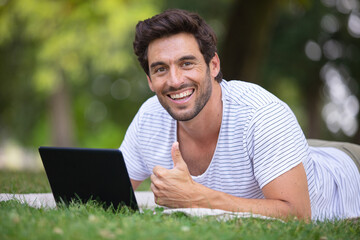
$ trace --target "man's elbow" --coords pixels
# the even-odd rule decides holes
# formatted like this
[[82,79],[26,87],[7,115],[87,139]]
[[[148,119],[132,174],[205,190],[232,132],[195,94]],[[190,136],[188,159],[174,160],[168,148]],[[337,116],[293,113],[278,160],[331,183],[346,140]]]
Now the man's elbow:
[[307,204],[303,204],[299,207],[292,207],[291,215],[295,217],[300,220],[302,220],[306,222],[310,222],[311,220],[311,206]]
[[141,181],[130,179],[132,186],[133,190],[135,191],[142,182],[143,181]]

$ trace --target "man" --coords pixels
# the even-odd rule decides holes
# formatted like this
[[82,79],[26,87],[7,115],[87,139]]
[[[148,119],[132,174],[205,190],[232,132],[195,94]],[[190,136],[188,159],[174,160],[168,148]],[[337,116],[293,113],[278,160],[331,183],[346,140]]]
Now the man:
[[135,189],[142,181],[150,176],[152,190],[157,204],[169,207],[194,207],[220,209],[238,212],[248,212],[286,219],[295,216],[303,220],[360,217],[360,175],[355,163],[345,152],[333,147],[319,148],[310,148],[293,114],[287,105],[259,86],[241,81],[223,81],[220,69],[220,62],[216,48],[216,37],[213,31],[197,14],[175,9],[166,11],[154,17],[137,23],[134,50],[147,76],[149,87],[157,95],[145,102],[131,123],[121,146],[132,183]]

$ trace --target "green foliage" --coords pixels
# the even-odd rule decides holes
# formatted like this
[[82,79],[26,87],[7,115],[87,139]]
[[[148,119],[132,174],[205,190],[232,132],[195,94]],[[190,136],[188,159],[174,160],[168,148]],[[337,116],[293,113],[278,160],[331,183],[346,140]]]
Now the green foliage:
[[[9,139],[14,139],[31,148],[53,144],[52,140],[56,126],[51,120],[50,109],[54,108],[52,96],[63,84],[67,87],[70,109],[67,113],[74,124],[71,128],[75,137],[74,145],[86,147],[118,147],[130,122],[141,104],[152,94],[148,88],[145,76],[132,52],[132,44],[135,26],[138,21],[150,17],[166,8],[181,8],[197,12],[206,19],[218,35],[220,56],[223,39],[226,34],[228,17],[237,1],[231,0],[190,1],[150,0],[103,0],[80,1],[74,0],[57,1],[45,0],[2,0],[0,4],[0,143]],[[358,84],[360,77],[358,65],[360,60],[359,39],[350,36],[346,28],[349,15],[340,13],[333,7],[326,7],[319,1],[302,0],[288,1],[279,0],[276,9],[278,16],[274,30],[268,38],[270,51],[262,66],[259,83],[288,103],[295,112],[305,131],[309,124],[309,111],[312,100],[307,100],[312,96],[320,96],[323,84],[319,76],[319,71],[327,60],[323,57],[318,61],[310,61],[303,52],[307,41],[312,40],[322,44],[330,38],[335,39],[342,43],[346,52],[346,57],[333,61],[351,74],[350,87],[359,98]],[[325,33],[321,27],[321,19],[326,14],[332,14],[338,18],[341,28],[335,33]],[[323,131],[321,136],[327,136],[328,131]],[[315,109],[320,117],[321,108]],[[341,136],[337,135],[338,141]]]
[[[51,96],[64,84],[69,88],[71,111],[67,114],[75,116],[77,141],[79,146],[90,145],[119,146],[125,130],[140,104],[150,95],[150,91],[145,88],[146,80],[145,76],[140,69],[132,52],[132,44],[134,28],[137,22],[153,15],[158,11],[154,1],[141,0],[131,1],[108,0],[104,1],[69,1],[32,0],[22,1],[3,1],[0,5],[0,124],[0,131],[3,137],[11,136],[30,146],[37,144],[46,144],[50,142],[52,128],[57,126],[50,126],[48,109],[52,107]],[[94,117],[97,113],[89,114],[89,106],[93,101],[105,106],[105,114],[102,118]],[[110,130],[119,135],[111,139],[103,135],[109,134]],[[108,132],[99,137],[93,135],[103,129]],[[124,93],[123,85],[117,84],[120,78],[128,87]],[[104,83],[97,80],[102,76],[107,79]],[[49,126],[45,134],[43,126]],[[96,139],[107,139],[104,143]],[[104,87],[102,92],[97,91],[100,87]]]
[[[95,72],[123,72],[134,62],[130,61],[132,54],[129,45],[133,28],[137,21],[156,13],[149,1],[134,1],[127,3],[123,1],[55,1],[41,0],[43,1],[12,1],[3,6],[7,12],[3,11],[4,25],[9,25],[14,19],[24,24],[22,35],[25,39],[39,42],[35,56],[36,62],[33,79],[36,90],[48,94],[56,88],[65,74],[66,81],[78,85],[87,80],[88,67]],[[17,26],[0,28],[8,30],[16,29]],[[3,32],[3,42],[10,37]]]
[[[279,10],[279,16],[269,44],[269,52],[261,68],[262,73],[260,78],[263,85],[290,105],[295,112],[305,132],[310,135],[312,130],[317,132],[315,137],[355,142],[359,142],[359,130],[356,135],[352,134],[345,134],[340,131],[331,132],[326,128],[327,123],[321,119],[322,108],[329,100],[329,93],[324,77],[320,75],[325,65],[330,64],[340,70],[344,76],[344,83],[349,89],[350,94],[360,97],[358,87],[360,80],[359,67],[360,51],[359,47],[360,39],[352,36],[349,32],[348,25],[350,10],[346,13],[338,10],[343,1],[298,1],[303,3],[298,5],[292,4],[283,4],[283,8]],[[305,48],[310,40],[319,47],[319,57],[311,60],[305,53]],[[341,46],[341,55],[332,58],[328,56],[329,49],[325,47],[330,41],[337,41]],[[286,85],[291,86],[288,90],[282,87],[284,79],[286,79]],[[331,26],[332,31],[327,30],[325,25]],[[333,4],[335,6],[326,6],[325,2]],[[339,121],[345,121],[345,113]],[[332,19],[331,24],[326,17]],[[290,91],[295,95],[290,97]]]

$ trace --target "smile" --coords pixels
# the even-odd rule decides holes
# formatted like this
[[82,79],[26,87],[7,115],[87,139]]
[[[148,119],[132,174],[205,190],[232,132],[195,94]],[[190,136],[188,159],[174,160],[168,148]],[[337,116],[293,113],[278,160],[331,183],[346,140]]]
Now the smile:
[[169,97],[174,100],[182,100],[187,98],[193,94],[194,90],[195,89],[189,89],[191,90],[187,90],[183,92],[175,94],[169,94]]

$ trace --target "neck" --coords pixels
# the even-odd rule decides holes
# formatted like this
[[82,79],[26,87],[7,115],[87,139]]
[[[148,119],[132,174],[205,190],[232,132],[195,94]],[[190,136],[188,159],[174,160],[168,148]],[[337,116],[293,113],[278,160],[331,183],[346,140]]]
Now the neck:
[[214,140],[218,141],[217,140],[219,133],[221,125],[222,117],[222,107],[221,88],[219,83],[213,84],[213,88],[211,96],[209,100],[202,110],[194,119],[187,121],[178,121],[178,137],[184,136],[189,137],[195,141],[200,142],[205,144]]

